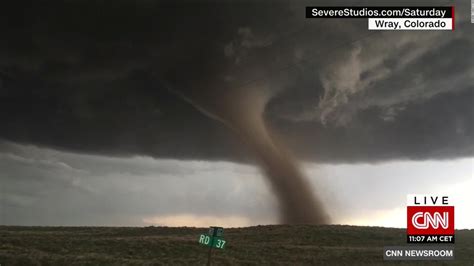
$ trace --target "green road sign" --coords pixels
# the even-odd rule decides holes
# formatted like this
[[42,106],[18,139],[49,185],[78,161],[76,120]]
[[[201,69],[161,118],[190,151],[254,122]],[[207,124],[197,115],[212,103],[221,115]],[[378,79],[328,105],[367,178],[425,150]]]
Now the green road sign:
[[224,249],[224,247],[226,243],[227,242],[223,239],[218,237],[214,237],[213,243],[213,247],[216,248],[220,249]]
[[223,235],[223,230],[225,230],[221,227],[220,227],[213,226],[209,228],[209,235],[212,236],[222,237]]
[[208,259],[207,266],[211,266],[211,259],[212,249],[215,248],[220,249],[224,249],[226,242],[222,237],[224,229],[222,227],[212,226],[209,229],[209,234],[201,234],[199,238],[199,243],[203,245],[205,245],[209,247],[208,255]]
[[209,246],[211,247],[220,249],[224,249],[226,242],[224,239],[217,237],[212,237],[208,235],[204,234],[201,234],[199,238],[199,243],[203,245]]
[[212,237],[209,237],[211,236],[205,234],[201,234],[199,238],[199,243],[207,246],[210,246],[211,244]]

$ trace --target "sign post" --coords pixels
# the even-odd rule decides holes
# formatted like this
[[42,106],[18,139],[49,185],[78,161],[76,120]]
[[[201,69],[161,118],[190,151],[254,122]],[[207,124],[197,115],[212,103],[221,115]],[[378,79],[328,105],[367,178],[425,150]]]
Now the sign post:
[[213,238],[211,238],[211,245],[209,245],[208,257],[207,266],[211,266],[211,260],[212,250],[212,246]]
[[223,228],[221,227],[210,227],[209,229],[209,233],[207,234],[201,234],[199,238],[199,243],[203,245],[209,246],[208,256],[208,260],[207,265],[210,266],[211,264],[212,248],[224,249],[226,242],[222,237],[223,235]]

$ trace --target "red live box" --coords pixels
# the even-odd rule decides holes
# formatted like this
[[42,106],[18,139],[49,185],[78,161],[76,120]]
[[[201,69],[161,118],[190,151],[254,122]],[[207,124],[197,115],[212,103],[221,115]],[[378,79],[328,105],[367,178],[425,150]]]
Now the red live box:
[[407,235],[454,235],[454,206],[407,206]]

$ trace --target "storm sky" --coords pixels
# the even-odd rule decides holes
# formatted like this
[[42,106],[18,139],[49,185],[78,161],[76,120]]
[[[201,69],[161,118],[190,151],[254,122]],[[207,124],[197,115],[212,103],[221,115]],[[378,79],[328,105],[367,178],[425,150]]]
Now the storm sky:
[[[461,187],[473,181],[474,129],[474,28],[469,18],[470,1],[456,1],[456,31],[368,32],[366,19],[304,19],[304,6],[329,3],[315,1],[300,2],[234,1],[213,2],[187,1],[179,4],[171,1],[97,1],[71,0],[43,2],[13,1],[0,10],[0,128],[1,224],[114,225],[179,224],[178,220],[218,221],[232,225],[245,225],[276,222],[276,202],[255,163],[255,156],[230,129],[199,110],[186,99],[190,98],[219,103],[219,96],[210,92],[245,88],[263,90],[271,97],[263,112],[266,123],[295,156],[302,161],[314,188],[329,205],[336,223],[360,223],[380,213],[403,208],[405,195],[411,193],[458,193],[470,207],[474,202]],[[331,5],[372,4],[366,1],[332,1]],[[453,2],[433,1],[433,5],[449,5]],[[380,225],[404,226],[386,221]],[[414,3],[396,1],[397,5]]]

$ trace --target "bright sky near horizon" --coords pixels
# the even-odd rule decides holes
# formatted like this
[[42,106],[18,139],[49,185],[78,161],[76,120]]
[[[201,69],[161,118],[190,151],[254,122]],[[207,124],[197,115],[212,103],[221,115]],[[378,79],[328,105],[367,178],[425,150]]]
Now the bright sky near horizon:
[[[154,159],[150,157],[138,157],[122,158],[71,153],[10,143],[7,150],[0,152],[0,180],[2,184],[0,204],[2,210],[0,223],[16,225],[111,225],[141,226],[154,225],[181,226],[206,226],[213,224],[229,227],[235,227],[277,223],[278,214],[276,201],[257,168],[253,166],[227,162],[189,161]],[[449,195],[455,206],[456,228],[474,228],[474,216],[472,209],[474,198],[472,191],[474,184],[473,158],[437,161],[397,161],[374,164],[323,164],[305,163],[304,168],[316,192],[320,194],[328,207],[335,224],[343,224],[400,227],[406,227],[406,194],[419,194]]]

